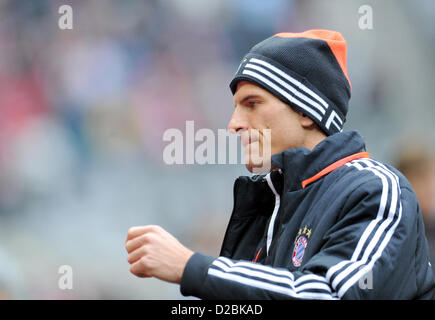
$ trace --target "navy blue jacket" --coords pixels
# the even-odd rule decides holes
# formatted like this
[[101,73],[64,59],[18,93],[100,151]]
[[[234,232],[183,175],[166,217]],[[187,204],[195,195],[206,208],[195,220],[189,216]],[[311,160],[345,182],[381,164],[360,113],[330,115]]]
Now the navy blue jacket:
[[335,133],[321,142],[311,151],[305,148],[289,149],[272,157],[272,165],[280,169],[265,175],[237,178],[234,187],[234,207],[218,259],[196,252],[189,260],[184,271],[180,288],[182,295],[190,295],[205,299],[431,299],[435,291],[435,282],[430,262],[422,217],[417,199],[408,181],[400,172],[386,164],[366,157],[364,141],[356,131]]

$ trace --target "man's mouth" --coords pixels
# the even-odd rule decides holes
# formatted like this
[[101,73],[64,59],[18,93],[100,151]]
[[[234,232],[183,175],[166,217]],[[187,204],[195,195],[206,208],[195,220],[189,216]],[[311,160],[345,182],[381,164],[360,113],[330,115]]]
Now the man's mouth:
[[243,147],[247,147],[248,145],[258,141],[260,140],[260,132],[257,130],[245,130],[241,132],[240,131],[241,142],[243,146]]

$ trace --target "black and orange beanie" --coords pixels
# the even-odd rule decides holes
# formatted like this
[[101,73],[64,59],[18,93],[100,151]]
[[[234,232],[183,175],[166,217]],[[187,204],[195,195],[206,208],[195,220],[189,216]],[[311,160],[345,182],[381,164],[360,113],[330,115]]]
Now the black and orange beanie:
[[348,104],[351,94],[351,84],[347,75],[346,58],[346,41],[339,32],[327,30],[310,30],[300,33],[279,33],[255,45],[244,57],[230,85],[230,89],[234,95],[238,82],[244,80],[252,82],[267,90],[289,105],[312,119],[328,135],[342,131],[348,109]]

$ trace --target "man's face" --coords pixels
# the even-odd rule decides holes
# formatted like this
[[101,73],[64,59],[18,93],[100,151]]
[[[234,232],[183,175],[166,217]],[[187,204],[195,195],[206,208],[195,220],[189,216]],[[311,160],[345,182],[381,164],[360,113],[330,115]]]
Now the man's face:
[[[269,92],[250,82],[242,81],[238,83],[234,99],[235,109],[229,123],[228,128],[231,132],[240,134],[242,144],[245,149],[245,160],[247,169],[252,173],[255,168],[261,167],[266,168],[266,171],[270,170],[270,156],[281,152],[287,149],[299,147],[303,145],[304,137],[304,132],[301,122],[302,114],[293,110],[293,109]],[[258,157],[263,161],[259,164]],[[264,151],[270,149],[270,153]]]

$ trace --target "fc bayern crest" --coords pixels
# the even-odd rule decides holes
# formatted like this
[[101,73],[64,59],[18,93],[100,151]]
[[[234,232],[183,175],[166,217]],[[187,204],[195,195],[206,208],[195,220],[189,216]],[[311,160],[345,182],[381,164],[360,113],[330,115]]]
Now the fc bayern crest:
[[297,240],[295,244],[292,256],[292,262],[295,267],[299,267],[302,263],[303,258],[308,242],[307,238],[305,236],[301,235]]

